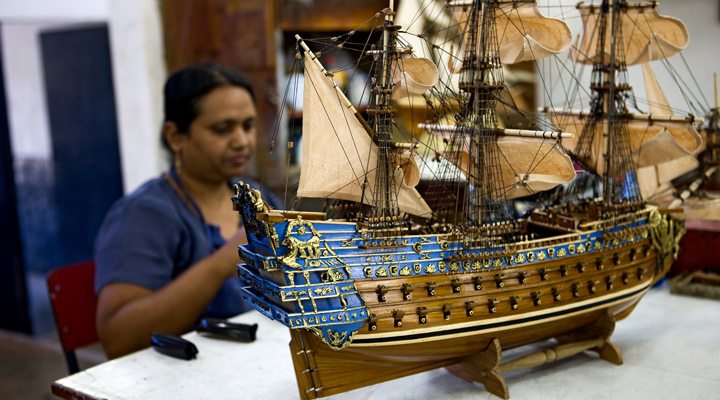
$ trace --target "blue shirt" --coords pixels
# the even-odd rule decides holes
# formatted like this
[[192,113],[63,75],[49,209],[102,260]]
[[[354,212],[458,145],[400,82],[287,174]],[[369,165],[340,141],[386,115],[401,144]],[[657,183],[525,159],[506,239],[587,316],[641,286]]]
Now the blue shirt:
[[[95,243],[95,262],[96,266],[95,289],[97,294],[105,285],[112,283],[130,283],[156,291],[164,286],[194,264],[208,256],[225,243],[217,226],[206,224],[198,207],[189,195],[183,190],[172,168],[169,173],[149,181],[132,193],[118,200],[110,209],[101,227]],[[239,279],[230,279],[225,283],[204,312],[203,317],[227,318],[250,309],[242,300]],[[278,208],[278,202],[274,196],[261,188],[264,200],[273,208]],[[242,180],[254,187],[260,187],[257,183],[244,179]]]

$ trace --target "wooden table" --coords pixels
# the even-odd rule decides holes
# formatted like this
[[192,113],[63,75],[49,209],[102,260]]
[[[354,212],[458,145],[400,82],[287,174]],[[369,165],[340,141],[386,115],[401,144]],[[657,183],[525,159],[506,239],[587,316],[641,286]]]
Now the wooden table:
[[[665,287],[651,290],[628,319],[619,322],[613,340],[622,351],[625,363],[620,367],[600,360],[591,352],[549,365],[505,374],[512,399],[672,399],[717,399],[720,385],[720,302],[671,294]],[[147,349],[110,361],[57,381],[52,386],[53,393],[65,399],[297,399],[298,395],[288,347],[289,331],[279,323],[267,319],[256,311],[237,317],[234,321],[259,324],[257,342],[248,344],[203,337],[193,332],[184,337],[195,343],[199,351],[197,359],[190,361],[175,359]],[[439,369],[329,397],[327,399],[495,399],[481,386],[460,380],[443,369]],[[520,354],[525,350],[514,349],[506,359],[512,358],[513,352]]]

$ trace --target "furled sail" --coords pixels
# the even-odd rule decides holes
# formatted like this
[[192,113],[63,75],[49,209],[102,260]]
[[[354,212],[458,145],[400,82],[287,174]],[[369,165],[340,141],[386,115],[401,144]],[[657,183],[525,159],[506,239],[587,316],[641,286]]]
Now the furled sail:
[[[497,4],[495,11],[495,20],[501,63],[506,64],[512,64],[524,61],[541,59],[567,50],[571,42],[571,34],[570,30],[564,21],[543,16],[539,11],[535,1],[516,1]],[[462,32],[466,32],[470,12],[469,1],[451,1],[450,6],[456,6],[453,12]]]
[[[499,129],[496,142],[500,156],[501,186],[505,199],[512,199],[530,195],[553,188],[558,185],[571,182],[575,177],[575,172],[572,161],[568,155],[563,151],[557,142],[558,137],[571,138],[572,134],[547,131],[524,130],[516,129]],[[450,143],[461,142],[460,149],[454,148],[448,149],[445,153],[445,157],[458,166],[465,175],[470,170],[469,137],[465,137],[461,141],[449,139]],[[454,133],[458,128],[454,126],[427,124],[425,128],[429,129],[446,138],[459,133]]]
[[[299,197],[328,198],[373,204],[378,150],[365,128],[351,109],[350,103],[339,90],[331,77],[325,75],[311,53],[305,52],[305,63],[302,160],[299,186],[297,193]],[[400,210],[418,216],[430,216],[431,210],[416,190],[396,180],[396,187],[392,190],[397,197]],[[399,168],[395,172],[401,178],[405,175]]]
[[[687,29],[683,22],[676,18],[660,15],[654,6],[654,2],[650,2],[624,6],[621,15],[621,35],[622,47],[626,64],[631,65],[662,59],[669,57],[686,47],[689,38]],[[580,63],[593,64],[603,53],[606,59],[610,59],[611,30],[607,29],[605,33],[604,48],[599,50],[599,19],[601,15],[600,6],[580,3],[578,7],[583,21],[584,31],[579,49],[572,52],[573,58]]]

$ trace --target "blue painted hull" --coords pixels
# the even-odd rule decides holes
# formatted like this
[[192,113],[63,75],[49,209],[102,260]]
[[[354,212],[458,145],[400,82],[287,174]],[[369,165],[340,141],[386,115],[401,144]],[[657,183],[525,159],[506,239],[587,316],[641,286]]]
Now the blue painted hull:
[[477,246],[449,234],[406,235],[388,239],[364,239],[364,232],[353,223],[309,218],[298,212],[262,211],[256,196],[241,191],[239,203],[250,242],[240,247],[240,256],[245,263],[239,266],[240,278],[247,284],[244,293],[247,301],[265,315],[291,328],[311,331],[332,349],[375,343],[392,344],[409,343],[421,337],[441,340],[458,334],[456,325],[466,333],[508,317],[519,320],[530,314],[545,318],[557,318],[557,310],[573,311],[573,303],[593,304],[593,298],[600,302],[608,296],[645,289],[657,273],[662,273],[664,263],[651,243],[650,210],[588,225],[582,229],[547,235],[541,238],[487,247]]

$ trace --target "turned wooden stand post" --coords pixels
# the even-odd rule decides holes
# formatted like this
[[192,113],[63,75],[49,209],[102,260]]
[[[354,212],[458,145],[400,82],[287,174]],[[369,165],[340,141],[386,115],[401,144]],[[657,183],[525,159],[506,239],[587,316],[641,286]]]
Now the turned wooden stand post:
[[301,400],[309,400],[318,398],[318,392],[322,389],[317,387],[314,381],[312,372],[316,366],[313,361],[313,357],[309,356],[312,350],[306,347],[302,335],[295,330],[291,330],[291,342],[289,344],[298,385],[299,395]]
[[610,342],[609,338],[614,330],[615,321],[612,315],[608,313],[594,323],[582,329],[557,338],[559,345],[526,355],[501,364],[502,352],[500,341],[496,338],[492,340],[486,349],[479,353],[465,358],[457,364],[447,367],[450,372],[463,379],[483,384],[487,391],[503,399],[509,399],[509,393],[507,385],[500,373],[508,371],[534,367],[569,357],[584,351],[591,350],[597,352],[601,358],[619,366],[623,363],[621,354],[617,347]]

